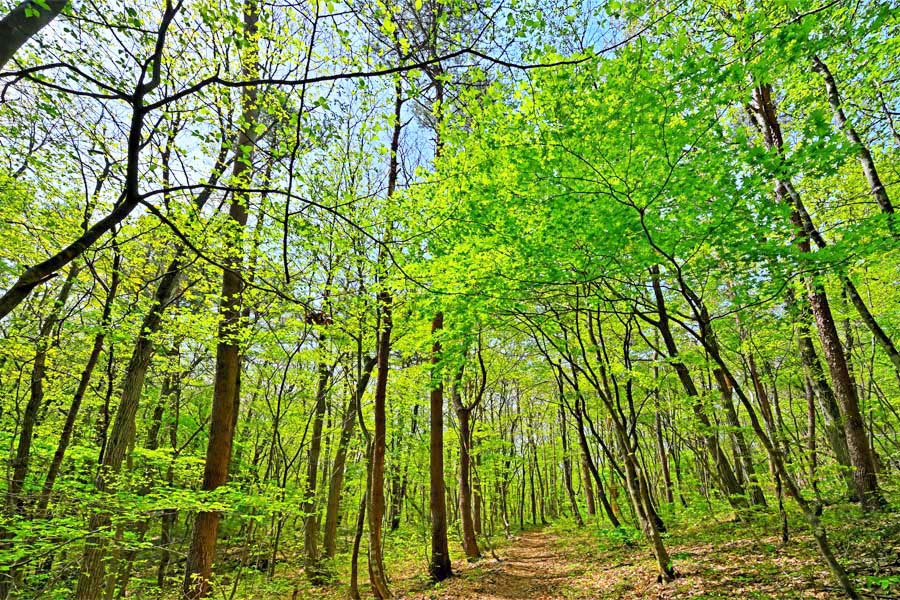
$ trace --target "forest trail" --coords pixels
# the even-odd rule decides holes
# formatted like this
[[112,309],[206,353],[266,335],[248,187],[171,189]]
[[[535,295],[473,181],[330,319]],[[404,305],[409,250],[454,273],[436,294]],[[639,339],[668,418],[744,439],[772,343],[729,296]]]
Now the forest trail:
[[479,563],[456,565],[456,575],[438,591],[432,590],[425,594],[418,593],[402,597],[411,599],[436,599],[509,600],[513,599],[550,600],[565,598],[561,591],[571,577],[580,573],[580,566],[567,558],[559,548],[556,536],[545,530],[533,530],[516,535],[502,550],[498,551],[499,561],[489,555]]

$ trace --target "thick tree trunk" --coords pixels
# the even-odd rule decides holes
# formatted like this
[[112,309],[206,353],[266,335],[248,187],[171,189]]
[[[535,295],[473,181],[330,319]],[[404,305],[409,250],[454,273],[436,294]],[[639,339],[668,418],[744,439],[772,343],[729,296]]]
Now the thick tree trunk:
[[68,3],[68,0],[44,0],[40,2],[33,0],[24,0],[10,11],[0,22],[0,70],[2,70],[18,50],[61,13]]
[[[839,278],[843,287],[843,291],[850,300],[864,325],[868,328],[876,343],[880,346],[894,366],[895,375],[900,379],[900,351],[878,322],[859,293],[852,281],[846,273],[838,272]],[[826,248],[827,243],[814,224],[799,194],[790,181],[780,182],[780,187],[776,188],[776,194],[780,200],[790,199],[793,204],[792,220],[803,238],[798,237],[798,246],[805,252],[810,252],[810,241],[814,241],[818,248],[822,249]]]

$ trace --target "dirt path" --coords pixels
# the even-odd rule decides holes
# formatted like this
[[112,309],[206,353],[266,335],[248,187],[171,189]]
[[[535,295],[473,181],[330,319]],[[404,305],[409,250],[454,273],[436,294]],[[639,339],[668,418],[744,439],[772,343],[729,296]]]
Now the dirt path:
[[578,565],[569,564],[562,553],[557,549],[556,538],[543,530],[519,533],[499,554],[501,561],[489,557],[473,565],[455,565],[456,576],[437,590],[404,596],[409,599],[418,599],[527,600],[554,600],[564,598],[561,591],[570,578],[579,574]]

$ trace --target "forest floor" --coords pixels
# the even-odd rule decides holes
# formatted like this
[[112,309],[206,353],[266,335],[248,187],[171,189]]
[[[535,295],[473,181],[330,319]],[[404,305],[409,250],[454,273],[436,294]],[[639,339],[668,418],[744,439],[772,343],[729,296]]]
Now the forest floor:
[[556,536],[544,530],[533,530],[521,533],[510,540],[495,558],[487,558],[477,563],[459,563],[455,565],[457,575],[436,588],[424,592],[412,593],[403,597],[411,599],[450,599],[495,600],[532,598],[536,599],[565,598],[560,592],[572,578],[581,574],[581,567],[566,555]]
[[[818,556],[811,537],[793,522],[789,544],[782,545],[777,521],[765,520],[748,523],[708,521],[667,537],[667,546],[679,577],[674,582],[657,584],[655,563],[637,531],[626,539],[606,529],[577,529],[559,525],[519,533],[497,550],[498,559],[491,556],[476,563],[455,562],[456,576],[437,587],[397,594],[412,600],[501,600],[530,599],[537,600],[644,599],[815,598],[820,599],[843,598]],[[832,531],[833,544],[849,569],[857,574],[857,583],[866,598],[900,598],[900,525],[895,514],[885,514],[864,525],[849,519]]]
[[[778,515],[767,513],[741,521],[689,518],[673,519],[671,530],[664,538],[678,576],[674,582],[657,583],[654,561],[639,532],[628,528],[616,530],[590,523],[581,529],[566,521],[515,533],[508,539],[497,540],[495,549],[478,562],[453,561],[454,577],[439,584],[431,585],[424,573],[421,549],[413,556],[388,558],[392,589],[397,598],[413,600],[541,600],[732,599],[837,599],[843,597],[832,581],[798,515],[791,515],[789,543],[781,544]],[[900,514],[892,511],[865,518],[851,505],[836,505],[826,510],[825,520],[835,552],[853,576],[863,598],[877,599],[900,598]],[[347,598],[344,585],[328,589],[302,590],[295,598]],[[363,597],[370,597],[363,563],[360,583]],[[403,544],[407,549],[416,544]]]

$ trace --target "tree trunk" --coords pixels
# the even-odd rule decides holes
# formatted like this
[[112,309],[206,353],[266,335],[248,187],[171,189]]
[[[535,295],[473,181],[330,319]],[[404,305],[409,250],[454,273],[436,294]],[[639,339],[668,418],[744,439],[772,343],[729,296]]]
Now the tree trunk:
[[51,340],[51,335],[59,322],[64,308],[80,269],[77,265],[73,265],[53,302],[52,306],[38,333],[37,344],[30,376],[30,396],[23,413],[19,431],[19,438],[13,463],[13,474],[7,490],[7,506],[12,514],[23,514],[26,503],[22,494],[25,481],[29,471],[34,429],[38,419],[38,413],[43,404],[44,394],[44,378],[46,374],[46,359]]
[[82,372],[62,429],[57,447],[47,473],[37,505],[36,514],[40,517],[46,517],[47,507],[67,449],[73,433],[75,424],[84,396],[87,391],[93,372],[101,354],[107,330],[109,326],[113,302],[117,293],[120,277],[119,269],[122,257],[116,252],[112,267],[112,274],[100,321],[100,330],[96,333],[89,358]]
[[673,486],[669,466],[669,461],[662,433],[662,414],[657,401],[656,412],[654,422],[656,437],[656,442],[658,458],[660,463],[663,479],[666,502],[670,504],[674,503]]
[[850,461],[854,468],[854,479],[863,510],[872,510],[881,507],[884,503],[879,489],[874,462],[871,454],[862,416],[859,407],[859,402],[856,388],[852,381],[828,301],[823,288],[818,283],[810,282],[810,304],[818,327],[824,354],[829,367],[836,396],[842,413],[844,429],[848,446]]
[[[6,515],[14,517],[25,517],[27,503],[24,494],[24,486],[30,467],[31,449],[34,438],[34,429],[39,419],[39,412],[44,403],[44,378],[46,374],[46,360],[53,331],[60,321],[63,310],[81,267],[73,264],[51,307],[49,313],[39,329],[29,382],[30,383],[29,398],[19,424],[19,437],[14,458],[12,462],[12,477],[8,484],[6,496]],[[18,566],[13,564],[0,580],[0,598],[6,598],[13,586],[18,584],[20,574]],[[0,528],[0,541],[9,537],[9,532],[5,529]],[[0,549],[7,549],[10,543],[5,541],[0,544]],[[38,508],[38,515],[43,514],[43,509]]]
[[[135,431],[135,420],[146,374],[154,351],[153,336],[161,328],[163,312],[172,299],[181,274],[181,258],[179,254],[171,263],[159,283],[152,303],[141,325],[140,332],[124,375],[119,402],[112,428],[103,450],[102,460],[96,476],[95,486],[99,494],[108,491],[114,483],[134,439]],[[103,534],[111,522],[111,515],[98,510],[92,513],[89,520],[89,534],[86,540],[76,592],[76,600],[97,600],[101,597],[106,568],[105,553],[106,540]]]
[[589,463],[589,456],[584,450],[583,445],[581,445],[580,459],[582,482],[585,497],[587,514],[593,517],[596,513],[596,504],[593,487],[592,476]]
[[[382,550],[383,526],[385,509],[384,470],[386,447],[386,395],[391,344],[393,299],[386,286],[379,289],[376,299],[380,317],[380,328],[378,332],[376,355],[377,371],[374,398],[374,429],[369,460],[368,515],[369,535],[368,558],[368,569],[373,593],[377,598],[386,599],[393,597],[388,585]],[[399,145],[402,126],[401,114],[403,101],[401,79],[395,79],[394,115],[389,160],[387,198],[392,197],[396,188],[399,171]],[[378,258],[378,265],[383,265],[385,258],[382,245]],[[390,242],[392,226],[390,223],[385,236],[386,243]]]
[[[584,403],[580,396],[580,392],[576,389],[576,407],[572,414],[576,420],[578,437],[582,452],[583,459],[586,464],[589,475],[593,477],[594,482],[596,485],[596,492],[601,504],[608,519],[614,528],[619,528],[621,524],[610,504],[604,489],[600,473],[594,461],[590,452],[590,447],[586,435],[584,427]],[[586,490],[590,483],[590,478],[585,478]]]
[[[857,392],[851,379],[847,359],[843,350],[824,287],[821,282],[812,277],[807,279],[807,290],[810,306],[815,320],[837,400],[842,412],[843,421],[851,462],[854,468],[854,478],[862,508],[868,510],[879,508],[884,504],[878,485],[874,462],[859,407]],[[762,84],[754,87],[755,115],[768,147],[782,153],[784,144],[770,85]],[[811,252],[810,239],[815,235],[808,218],[804,219],[805,210],[798,194],[790,182],[778,179],[775,186],[776,200],[780,203],[788,203],[791,207],[791,219],[795,229],[795,242],[803,253]]]
[[481,480],[479,468],[481,464],[481,454],[475,455],[475,469],[473,469],[473,486],[472,490],[473,496],[473,524],[476,537],[483,534],[483,517],[482,512],[483,501]]
[[[165,586],[168,569],[174,555],[173,545],[174,541],[174,530],[177,518],[177,510],[173,508],[165,508],[160,518],[160,558],[157,568],[157,583],[162,590]],[[175,413],[169,427],[169,444],[173,452],[173,457],[169,463],[166,474],[166,485],[171,486],[174,480],[174,459],[178,449],[178,432],[181,386],[179,377],[174,378]]]
[[[853,600],[859,597],[846,571],[833,554],[826,532],[819,519],[815,507],[811,506],[803,496],[797,483],[787,470],[780,450],[768,437],[748,398],[740,386],[735,385],[735,392],[746,410],[753,430],[768,454],[771,462],[790,496],[794,498],[806,519],[821,556],[846,595]],[[734,380],[716,347],[708,345],[703,336],[694,335],[730,380]]]
[[[456,412],[459,424],[459,442],[460,446],[459,463],[459,509],[463,535],[462,543],[465,554],[470,561],[479,560],[481,556],[477,541],[473,519],[472,506],[471,477],[471,445],[472,433],[470,427],[471,409],[462,406],[458,400],[453,403],[457,405]],[[459,394],[457,386],[454,387],[454,394]]]
[[348,446],[353,433],[362,396],[367,386],[376,362],[375,356],[367,359],[360,378],[344,414],[341,431],[331,473],[326,510],[326,515],[323,539],[324,553],[326,557],[331,558],[335,556],[336,548],[337,526],[343,482],[345,471]]
[[432,335],[435,339],[432,350],[432,389],[430,395],[430,494],[431,532],[431,557],[429,567],[430,576],[435,582],[445,580],[452,575],[447,536],[446,498],[443,474],[443,385],[438,364],[441,358],[441,343],[437,337],[443,328],[443,313],[437,312],[432,321]]
[[[239,402],[241,360],[240,345],[243,282],[242,271],[244,258],[239,236],[233,241],[236,251],[227,258],[222,280],[216,363],[212,407],[202,490],[211,492],[226,483],[230,466],[236,418]],[[221,514],[217,511],[201,511],[196,516],[189,550],[187,556],[183,589],[183,598],[191,600],[203,598],[209,594],[213,563]],[[239,185],[247,185],[252,178],[252,159],[257,135],[256,130],[258,120],[257,87],[244,87],[241,93],[241,129],[237,138],[238,157],[234,162],[232,178]],[[244,33],[251,42],[245,50],[241,58],[243,78],[251,79],[256,75],[259,52],[256,34],[259,11],[257,0],[244,0]],[[246,226],[248,215],[246,194],[234,192],[228,218],[235,228],[235,233],[240,234]]]
[[718,484],[731,506],[739,510],[747,506],[746,498],[733,469],[719,443],[718,437],[705,411],[696,387],[686,365],[678,360],[678,350],[669,325],[669,318],[659,279],[659,267],[653,266],[650,270],[658,317],[658,321],[654,322],[663,339],[670,362],[686,394],[693,399],[692,408],[695,417],[700,423],[701,434],[705,447],[715,466]]
[[[304,545],[306,574],[310,581],[317,585],[324,583],[327,579],[328,574],[323,570],[319,555],[318,544],[318,519],[316,498],[318,469],[321,450],[323,424],[326,407],[327,386],[332,372],[325,361],[321,359],[318,369],[318,377],[313,418],[312,434],[308,453],[305,497],[300,508],[304,516]],[[324,335],[322,335],[319,342],[321,350],[324,343]]]
[[[361,598],[358,587],[358,559],[366,518],[366,510],[368,494],[366,489],[361,498],[358,509],[356,525],[354,538],[351,555],[351,567],[349,589],[348,594],[352,600],[360,600]],[[367,451],[367,455],[371,455],[371,445]]]
[[46,0],[39,2],[32,0],[24,0],[10,11],[0,22],[0,71],[4,68],[7,63],[22,46],[60,14],[68,3],[68,0]]
[[[740,462],[747,479],[752,504],[758,506],[766,506],[765,497],[759,485],[750,449],[742,430],[733,400],[732,386],[720,369],[713,369],[714,376],[719,386],[725,409],[727,422],[732,429],[731,434],[735,449],[736,457]],[[708,324],[701,325],[701,330],[708,330]],[[717,343],[713,339],[710,343]]]
[[584,522],[580,513],[577,502],[573,484],[572,462],[569,450],[566,417],[566,412],[561,402],[559,409],[560,423],[560,428],[563,457],[563,471],[564,483],[568,499],[575,523],[580,527],[584,526]]
[[[848,498],[852,501],[858,501],[858,492],[853,478],[848,446],[839,408],[818,358],[812,339],[808,322],[809,312],[806,304],[798,307],[800,313],[797,320],[799,353],[805,374],[811,385],[823,419],[826,437],[838,463],[842,469],[847,488]],[[798,305],[793,293],[789,291],[787,305],[791,307]]]
[[368,565],[373,594],[379,599],[388,599],[393,597],[388,585],[382,554],[382,536],[385,507],[384,486],[384,466],[386,446],[386,397],[392,325],[391,307],[392,299],[388,292],[382,290],[378,295],[378,300],[381,310],[381,324],[377,352],[377,370],[374,399],[374,427],[372,443],[368,515],[369,534],[368,555]]
[[838,126],[845,134],[848,139],[857,149],[860,163],[872,195],[883,213],[893,216],[894,208],[879,175],[871,153],[854,128],[848,121],[843,109],[836,81],[827,65],[817,56],[813,56],[813,69],[823,77],[827,96]]
[[[393,487],[391,495],[391,504],[389,517],[390,527],[391,531],[396,531],[400,526],[404,503],[406,501],[409,482],[409,461],[408,452],[404,451],[398,459],[402,461],[402,473],[397,473],[392,482]],[[419,404],[414,404],[412,412],[410,434],[413,438],[417,433],[418,423]]]

